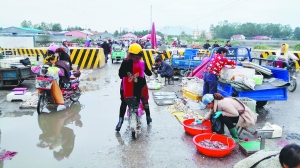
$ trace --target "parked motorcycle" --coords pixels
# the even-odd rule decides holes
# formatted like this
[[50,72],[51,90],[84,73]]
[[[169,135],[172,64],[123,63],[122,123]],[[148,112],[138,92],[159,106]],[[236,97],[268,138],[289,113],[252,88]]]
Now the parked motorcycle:
[[[36,87],[39,91],[39,97],[37,105],[37,111],[39,115],[47,105],[48,104],[56,104],[54,96],[52,93],[52,85],[54,82],[53,78],[49,77],[47,73],[48,71],[49,66],[44,65],[36,78]],[[81,94],[81,92],[79,88],[79,78],[81,74],[80,71],[73,71],[73,75],[70,77],[70,81],[68,82],[60,82],[59,86],[64,100],[65,101],[69,99],[74,102],[78,101],[79,98]]]

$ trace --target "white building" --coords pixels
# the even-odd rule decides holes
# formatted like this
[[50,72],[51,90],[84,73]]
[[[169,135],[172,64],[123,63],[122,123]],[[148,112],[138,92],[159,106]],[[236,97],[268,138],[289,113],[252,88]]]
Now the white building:
[[245,40],[246,39],[244,35],[233,35],[232,37],[231,35],[231,40]]

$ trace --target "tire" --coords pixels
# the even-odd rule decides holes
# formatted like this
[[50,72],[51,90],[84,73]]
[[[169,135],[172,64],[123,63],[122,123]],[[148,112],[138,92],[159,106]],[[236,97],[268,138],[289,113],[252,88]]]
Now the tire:
[[184,70],[179,70],[180,75],[183,76],[184,76],[185,73]]
[[186,77],[188,77],[192,71],[190,70],[186,70],[188,71],[185,71],[183,76]]
[[37,113],[40,114],[41,114],[43,109],[47,103],[46,97],[46,93],[44,92],[43,91],[38,100],[37,109]]
[[134,131],[132,131],[132,138],[135,139],[136,139],[136,132]]
[[290,80],[290,86],[288,86],[289,93],[290,92],[294,92],[295,91],[297,87],[297,83],[296,79],[292,78]]
[[70,96],[71,101],[76,102],[78,101],[81,95],[81,92],[79,88],[77,88],[76,92]]
[[113,59],[111,57],[112,65],[113,63]]
[[267,101],[257,101],[256,103],[256,107],[259,108],[260,108],[264,107],[267,103]]

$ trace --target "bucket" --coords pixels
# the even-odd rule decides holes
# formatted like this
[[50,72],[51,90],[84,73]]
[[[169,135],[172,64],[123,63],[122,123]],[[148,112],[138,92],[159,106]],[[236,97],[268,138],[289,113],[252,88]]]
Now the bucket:
[[254,80],[256,85],[261,85],[263,81],[263,75],[254,75],[253,77],[253,81]]
[[194,119],[187,119],[183,121],[182,124],[183,125],[186,132],[191,135],[196,135],[204,133],[212,133],[211,124],[212,123],[208,120],[209,121],[205,121],[200,125],[205,126],[208,128],[206,129],[200,129],[194,128],[190,126],[189,125],[194,122]]
[[[221,158],[226,156],[230,154],[233,149],[234,149],[236,145],[233,139],[230,138],[223,135],[216,134],[210,133],[203,133],[205,134],[201,134],[194,136],[193,141],[194,145],[195,144],[198,151],[200,153],[206,156],[210,157]],[[229,147],[226,149],[217,149],[207,148],[200,145],[199,144],[200,141],[202,141],[205,140],[218,141]]]

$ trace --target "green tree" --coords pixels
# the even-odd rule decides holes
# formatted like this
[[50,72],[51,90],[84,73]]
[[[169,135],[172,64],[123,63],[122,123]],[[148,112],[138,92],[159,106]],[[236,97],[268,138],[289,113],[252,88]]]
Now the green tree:
[[52,29],[50,30],[55,31],[62,31],[62,29],[60,23],[55,23],[52,25]]
[[68,28],[64,29],[68,31],[77,30],[81,31],[84,30],[84,29],[78,26],[72,27],[68,26]]
[[202,32],[201,30],[200,38],[204,39],[205,37],[206,39],[206,35],[204,29]]
[[41,24],[37,24],[33,25],[33,28],[43,30],[40,25]]
[[125,30],[123,30],[121,34],[122,35],[126,34]]
[[22,20],[21,27],[26,28],[33,28],[32,22],[30,21],[28,21],[24,20],[23,22]]
[[48,24],[44,22],[41,22],[40,25],[41,29],[44,30],[50,30],[50,28]]
[[119,33],[117,29],[114,33],[114,37],[118,37],[119,35]]
[[290,25],[284,25],[283,27],[282,25],[281,32],[281,37],[286,38],[291,36],[293,32],[292,27],[291,29]]
[[300,40],[300,27],[296,27],[293,33],[293,37],[298,40]]

